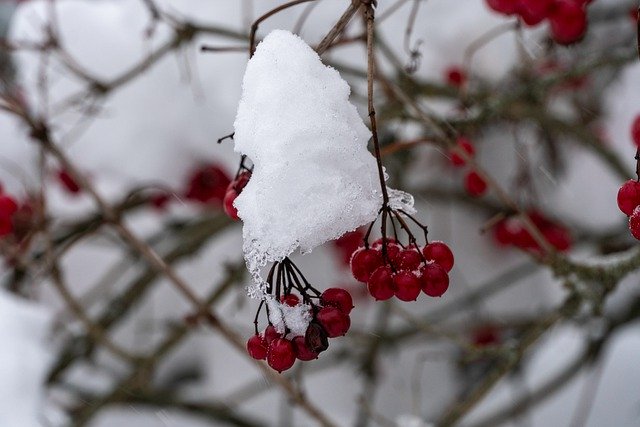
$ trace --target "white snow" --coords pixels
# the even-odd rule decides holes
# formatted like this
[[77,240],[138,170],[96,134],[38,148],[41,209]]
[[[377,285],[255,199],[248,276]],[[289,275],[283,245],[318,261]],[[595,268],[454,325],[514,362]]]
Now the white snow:
[[323,65],[318,55],[300,38],[287,31],[275,30],[264,39],[248,64],[243,82],[243,92],[234,126],[236,151],[248,155],[255,164],[252,178],[235,203],[239,216],[243,221],[244,253],[250,270],[258,282],[257,270],[269,262],[279,261],[299,248],[303,253],[375,219],[382,202],[375,159],[367,149],[370,132],[349,100],[350,88],[335,69]]
[[40,306],[23,301],[5,291],[0,291],[0,342],[4,343],[4,348],[0,355],[0,426],[41,427],[41,418],[43,403],[43,388],[44,378],[51,356],[50,349],[45,344],[45,339],[50,321],[50,314]]
[[300,303],[295,306],[290,306],[277,301],[269,295],[266,300],[269,310],[269,319],[278,332],[282,334],[285,332],[285,326],[288,328],[292,337],[305,335],[307,328],[312,317],[309,305]]

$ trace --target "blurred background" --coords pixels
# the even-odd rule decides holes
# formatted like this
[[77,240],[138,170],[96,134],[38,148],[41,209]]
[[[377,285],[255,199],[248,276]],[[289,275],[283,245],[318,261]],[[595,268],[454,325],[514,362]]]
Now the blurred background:
[[[223,213],[222,198],[241,161],[229,136],[240,97],[252,23],[286,1],[278,0],[5,0],[0,3],[0,161],[2,258],[0,304],[0,426],[14,427],[49,426],[399,426],[459,425],[480,426],[640,426],[639,249],[615,200],[620,184],[635,177],[633,123],[640,110],[640,69],[637,62],[635,2],[623,0],[559,1],[554,7],[571,12],[533,22],[530,17],[500,12],[500,0],[378,0],[376,10],[376,105],[383,158],[391,186],[413,194],[420,221],[429,226],[429,239],[446,241],[456,254],[448,291],[441,299],[422,296],[415,302],[375,302],[351,275],[348,261],[364,234],[355,233],[293,259],[318,289],[342,286],[355,298],[351,329],[315,361],[299,362],[281,376],[257,365],[241,347],[253,333],[258,303],[245,295],[249,279],[242,256],[242,225]],[[367,59],[362,12],[360,8],[321,58],[352,85],[351,100],[365,120],[367,115]],[[258,41],[274,29],[288,29],[316,47],[352,3],[347,0],[316,0],[293,5],[266,18],[257,29]],[[210,303],[215,322],[201,318],[176,284],[175,274],[195,296]],[[522,217],[535,223],[547,245],[523,231]],[[469,153],[474,164],[456,158],[457,147]],[[487,190],[468,174],[478,170]],[[17,205],[7,214],[7,197]]]

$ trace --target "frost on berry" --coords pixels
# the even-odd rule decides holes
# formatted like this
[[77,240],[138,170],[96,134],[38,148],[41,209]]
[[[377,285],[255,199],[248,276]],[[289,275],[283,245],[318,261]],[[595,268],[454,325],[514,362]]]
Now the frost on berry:
[[263,360],[266,358],[267,354],[268,345],[264,337],[257,334],[248,339],[247,346],[247,351],[251,357],[257,360]]
[[629,227],[630,231],[634,238],[640,240],[640,206],[636,207],[629,218]]
[[283,338],[277,338],[269,344],[267,355],[267,364],[275,370],[279,372],[285,371],[292,367],[296,359],[296,355],[294,347],[291,341]]
[[423,254],[425,258],[429,261],[433,261],[438,264],[448,272],[450,272],[453,267],[454,263],[454,257],[453,253],[449,247],[443,242],[435,241],[430,243],[423,248]]

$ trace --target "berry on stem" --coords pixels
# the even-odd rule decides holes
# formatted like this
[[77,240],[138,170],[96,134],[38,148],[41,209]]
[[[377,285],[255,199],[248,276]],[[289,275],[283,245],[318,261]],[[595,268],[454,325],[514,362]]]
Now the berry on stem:
[[251,357],[257,360],[264,360],[267,356],[268,345],[266,341],[263,336],[257,335],[253,335],[247,342],[247,351]]
[[432,297],[440,297],[447,291],[449,284],[449,278],[447,272],[439,265],[435,263],[428,263],[422,270],[422,289],[425,294]]
[[558,43],[563,44],[571,44],[580,40],[585,34],[587,27],[587,18],[584,6],[573,0],[555,0],[555,4],[549,17],[550,26],[552,38]]
[[466,161],[459,153],[460,150],[465,152],[469,157],[475,157],[475,149],[473,145],[470,140],[464,137],[458,137],[456,141],[456,148],[451,150],[450,157],[451,164],[455,167],[460,167],[465,165]]
[[419,296],[421,289],[421,284],[420,280],[413,272],[405,271],[400,271],[394,275],[393,280],[395,291],[395,296],[399,299],[406,302],[415,301]]
[[395,292],[392,271],[389,266],[381,266],[372,273],[367,283],[369,292],[371,296],[380,301],[389,299],[394,296]]
[[639,240],[640,240],[640,207],[636,207],[632,213],[629,219],[629,228],[633,237]]
[[422,258],[419,252],[414,249],[405,249],[400,251],[396,257],[396,267],[400,270],[412,271],[417,270],[422,261]]
[[317,321],[325,330],[329,338],[333,338],[345,335],[350,327],[350,319],[348,315],[342,312],[339,308],[328,306],[320,309],[316,316]]
[[279,372],[282,372],[292,367],[296,359],[296,354],[292,342],[283,338],[277,338],[269,344],[267,355],[267,362],[271,368]]
[[454,263],[454,257],[453,253],[449,247],[444,243],[439,241],[435,241],[430,243],[423,248],[423,254],[425,258],[429,261],[433,261],[444,269],[449,273],[453,267]]
[[318,353],[312,351],[307,347],[304,336],[296,336],[292,341],[292,342],[297,358],[302,361],[307,361],[314,360],[318,358]]
[[328,288],[321,294],[320,301],[324,306],[328,306],[335,307],[341,310],[344,314],[349,315],[353,308],[353,300],[349,292],[344,289],[340,288]]
[[621,186],[618,192],[617,197],[617,203],[620,210],[628,216],[630,216],[634,210],[640,203],[640,183],[635,180],[628,180]]
[[354,278],[360,282],[366,283],[369,279],[371,273],[383,264],[382,257],[379,251],[372,248],[367,249],[365,248],[361,248],[355,251],[351,259],[351,270]]

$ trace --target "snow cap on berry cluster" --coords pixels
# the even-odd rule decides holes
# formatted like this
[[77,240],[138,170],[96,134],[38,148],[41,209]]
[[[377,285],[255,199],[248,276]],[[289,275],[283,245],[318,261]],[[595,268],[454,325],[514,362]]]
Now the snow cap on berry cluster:
[[[296,35],[284,30],[274,30],[258,45],[244,75],[242,96],[235,121],[235,151],[248,155],[255,165],[252,178],[235,202],[239,217],[243,220],[244,251],[248,266],[257,281],[259,268],[269,262],[279,261],[299,248],[303,253],[375,219],[382,204],[375,159],[366,148],[371,134],[349,100],[350,88],[335,69],[324,65],[315,51]],[[260,289],[250,289],[251,296],[260,296]]]

